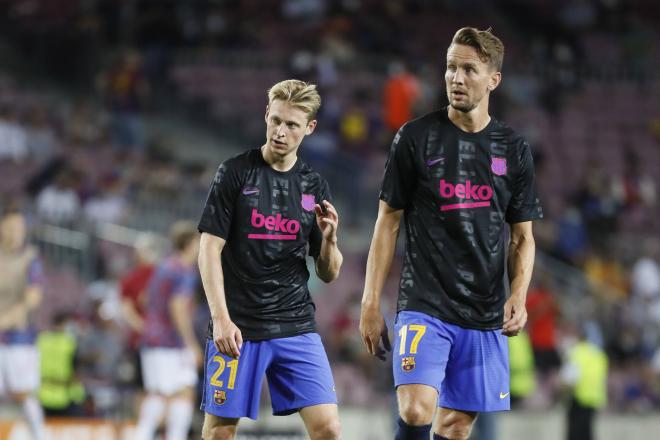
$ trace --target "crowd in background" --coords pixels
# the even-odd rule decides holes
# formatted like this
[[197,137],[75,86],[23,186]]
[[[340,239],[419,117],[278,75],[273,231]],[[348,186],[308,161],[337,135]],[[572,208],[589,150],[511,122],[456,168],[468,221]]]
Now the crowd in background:
[[[72,403],[72,414],[109,416],[134,413],[134,398],[139,391],[138,342],[125,301],[140,305],[139,294],[130,288],[135,276],[167,253],[152,237],[142,237],[135,247],[104,234],[103,224],[123,225],[134,231],[163,232],[180,217],[198,218],[216,165],[234,151],[222,145],[240,145],[240,150],[260,146],[267,86],[290,75],[318,83],[324,100],[317,133],[303,143],[303,156],[328,176],[340,209],[348,262],[337,286],[311,285],[321,315],[318,322],[332,363],[341,400],[347,404],[378,405],[391,399],[389,369],[368,356],[357,331],[362,283],[368,243],[359,238],[370,236],[384,160],[393,133],[408,119],[442,105],[444,92],[442,80],[444,46],[460,23],[494,28],[506,43],[504,84],[494,95],[494,115],[525,132],[533,147],[547,219],[537,225],[538,249],[556,264],[537,270],[528,298],[528,330],[536,373],[536,392],[519,397],[523,407],[549,408],[562,400],[562,329],[581,321],[589,339],[606,349],[612,365],[609,383],[611,409],[642,412],[660,407],[660,231],[657,195],[658,179],[650,166],[660,157],[660,113],[641,112],[633,122],[617,126],[612,149],[620,158],[610,162],[594,141],[572,180],[568,171],[551,167],[557,149],[572,150],[572,145],[553,145],[535,124],[540,120],[562,127],[576,101],[587,100],[589,85],[597,83],[599,90],[622,89],[621,101],[637,101],[643,94],[660,91],[660,80],[652,69],[660,10],[652,2],[596,1],[447,1],[295,0],[263,1],[93,1],[61,0],[57,2],[10,1],[1,3],[5,41],[27,57],[0,73],[0,194],[4,200],[19,200],[43,253],[47,283],[38,322],[40,329],[65,329],[76,336],[75,370],[87,397]],[[187,160],[185,152],[192,145],[173,145],[149,131],[146,118],[164,110],[192,118],[218,136],[218,149],[208,161]],[[43,225],[84,233],[91,243],[81,249],[88,268],[82,273],[56,259]],[[588,282],[576,295],[567,295],[565,282],[557,274],[571,268]],[[208,313],[201,290],[193,317],[199,338],[204,339]],[[395,282],[390,280],[387,293],[394,308]],[[592,124],[588,137],[606,128]]]

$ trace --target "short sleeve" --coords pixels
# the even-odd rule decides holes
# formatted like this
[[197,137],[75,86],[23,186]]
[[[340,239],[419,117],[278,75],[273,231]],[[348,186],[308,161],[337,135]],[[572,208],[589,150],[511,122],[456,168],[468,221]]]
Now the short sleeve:
[[189,297],[193,296],[196,287],[197,279],[196,275],[194,271],[187,271],[176,275],[173,285],[172,292],[175,296],[184,296]]
[[205,206],[200,220],[198,226],[199,232],[206,232],[227,240],[230,231],[235,205],[235,201],[241,187],[241,179],[236,165],[233,161],[221,164],[218,168],[210,188]]
[[410,203],[417,181],[417,174],[414,157],[414,146],[406,131],[405,124],[394,137],[386,164],[380,195],[380,199],[384,201],[393,208],[398,209],[403,209]]
[[[322,234],[315,219],[308,239],[309,247],[309,255],[315,259],[319,257],[322,241]],[[317,198],[316,202],[320,204],[324,200],[326,200],[333,204],[334,202],[327,181],[323,180]]]
[[523,140],[521,140],[518,153],[519,167],[519,172],[514,181],[512,197],[509,202],[506,213],[506,221],[509,223],[517,223],[529,221],[542,218],[543,214],[536,187],[534,164],[529,144]]

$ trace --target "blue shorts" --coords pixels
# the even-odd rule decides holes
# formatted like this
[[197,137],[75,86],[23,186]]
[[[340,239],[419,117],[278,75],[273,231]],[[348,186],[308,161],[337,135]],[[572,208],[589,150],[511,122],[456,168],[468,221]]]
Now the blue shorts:
[[396,339],[393,351],[393,372],[396,386],[411,384],[424,384],[436,388],[439,393],[439,406],[457,410],[483,412],[510,410],[509,377],[509,363],[507,337],[501,334],[501,330],[491,330],[487,331],[463,328],[419,312],[404,311],[397,314],[395,322]]
[[236,418],[247,417],[257,420],[261,389],[264,373],[267,378],[274,415],[288,415],[305,407],[322,404],[336,404],[337,400],[331,369],[320,336],[314,332],[297,336],[259,341],[245,341],[242,346],[240,358],[236,360],[219,353],[212,340],[207,341],[206,350],[205,379],[201,407],[204,412],[226,418]]

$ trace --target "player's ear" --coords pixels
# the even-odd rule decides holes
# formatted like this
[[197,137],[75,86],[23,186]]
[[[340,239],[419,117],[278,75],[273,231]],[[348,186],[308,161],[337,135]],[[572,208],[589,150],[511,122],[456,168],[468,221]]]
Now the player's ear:
[[267,124],[268,121],[269,107],[269,105],[266,105],[265,116],[264,118]]
[[315,129],[317,124],[317,120],[313,119],[315,120],[310,121],[307,125],[305,134],[308,135],[312,134],[313,133]]
[[492,73],[490,77],[488,86],[488,90],[491,91],[495,90],[497,88],[501,81],[501,72],[495,71],[497,72]]

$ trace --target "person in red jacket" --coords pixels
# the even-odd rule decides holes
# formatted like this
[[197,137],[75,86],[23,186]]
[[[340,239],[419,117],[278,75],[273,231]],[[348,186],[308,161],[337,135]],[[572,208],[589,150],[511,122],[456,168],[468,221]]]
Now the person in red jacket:
[[534,354],[534,358],[536,367],[539,372],[544,375],[558,370],[561,365],[561,361],[557,349],[557,320],[560,314],[559,306],[550,287],[550,284],[546,277],[539,277],[530,290],[527,299],[528,321],[528,329]]
[[413,74],[408,71],[403,63],[395,62],[390,65],[389,72],[389,77],[385,84],[383,104],[384,108],[384,118],[387,129],[392,132],[396,132],[400,127],[408,121],[414,118],[414,105],[419,98],[421,93],[419,81]]
[[136,380],[138,386],[142,387],[139,358],[139,344],[144,324],[144,317],[145,291],[154,271],[155,263],[158,259],[159,255],[158,239],[153,234],[143,234],[138,237],[135,246],[135,256],[136,262],[134,268],[120,280],[120,288],[123,317],[129,328],[128,341],[128,346],[136,361],[137,368]]

